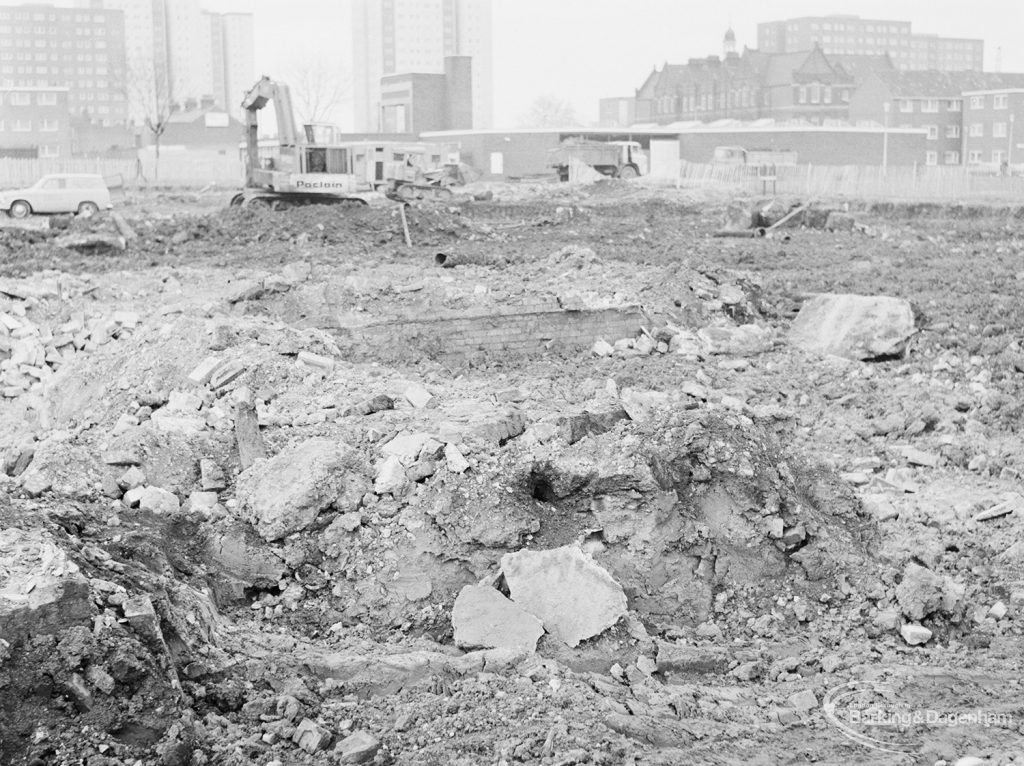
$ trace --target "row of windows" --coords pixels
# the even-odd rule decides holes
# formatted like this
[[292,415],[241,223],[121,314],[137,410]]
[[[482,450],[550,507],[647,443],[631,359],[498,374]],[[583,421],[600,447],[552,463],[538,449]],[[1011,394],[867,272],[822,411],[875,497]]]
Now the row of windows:
[[[921,113],[938,113],[940,110],[940,99],[917,99],[921,105]],[[946,112],[958,112],[962,111],[962,100],[958,99],[941,100]],[[899,99],[897,103],[898,108],[901,113],[914,113],[915,99]]]
[[[957,151],[946,151],[943,158],[946,165],[956,165],[960,163],[960,153]],[[934,151],[926,151],[926,165],[938,165],[938,152]]]
[[[794,96],[797,103],[802,104],[810,103],[815,104],[821,103],[825,104],[829,104],[833,103],[833,90],[832,86],[822,86],[818,84],[814,84],[809,86],[794,86]],[[850,89],[846,88],[839,88],[836,93],[839,100],[843,103],[848,103],[850,99]]]
[[107,58],[105,54],[82,54],[80,53],[75,56],[71,54],[65,54],[62,56],[55,54],[38,53],[34,55],[30,53],[13,53],[9,51],[2,51],[0,54],[0,60],[7,61],[28,61],[47,62],[45,61],[57,62],[61,60],[68,62],[76,61],[81,62],[88,62],[107,63]]
[[[992,124],[992,138],[1006,138],[1008,134],[1007,122],[997,122]],[[971,137],[985,137],[984,127],[984,123],[972,123],[969,127],[969,131],[968,135]]]
[[0,11],[0,19],[12,19],[17,21],[50,22],[59,21],[67,23],[73,21],[77,23],[95,23],[99,24],[106,23],[107,19],[105,15],[94,15],[79,13],[72,14],[68,13],[51,13],[47,14],[38,12],[33,13],[5,10]]
[[[42,106],[56,106],[58,102],[58,94],[51,92],[42,92],[34,94],[35,98],[33,100],[33,94],[24,92],[11,92],[7,94],[7,103],[11,106],[30,106],[34,100],[37,105]],[[0,104],[3,104],[3,97],[0,93]]]
[[[5,74],[40,75],[38,84],[46,86],[60,86],[66,83],[64,79],[76,75],[83,77],[97,75],[105,76],[109,73],[105,67],[98,67],[94,70],[90,67],[67,67],[63,68],[57,67],[0,65],[0,72]],[[106,88],[111,87],[109,81],[105,79],[76,79],[73,83],[76,88]],[[48,78],[44,75],[52,75]]]
[[[33,121],[29,119],[15,119],[10,121],[10,130],[14,132],[33,132]],[[42,119],[38,121],[38,130],[42,132],[55,132],[59,130],[59,121],[55,119]],[[6,126],[4,121],[0,119],[0,132],[6,131]]]
[[99,40],[89,41],[79,41],[63,40],[58,47],[57,40],[46,41],[41,39],[31,40],[17,37],[0,40],[4,47],[20,48],[53,49],[59,48],[64,49],[75,49],[92,51],[97,50],[105,50],[107,46],[106,41]]
[[[35,35],[48,35],[68,34],[69,30],[65,28],[38,26],[34,27],[26,26],[14,26],[7,24],[0,24],[0,34]],[[98,27],[94,30],[89,27],[80,27],[75,30],[76,36],[87,36],[91,35],[104,36],[108,33],[105,27]]]
[[[1008,94],[997,94],[993,96],[993,101],[992,105],[994,109],[1008,109]],[[986,96],[977,95],[970,97],[970,109],[984,109],[986,106]]]

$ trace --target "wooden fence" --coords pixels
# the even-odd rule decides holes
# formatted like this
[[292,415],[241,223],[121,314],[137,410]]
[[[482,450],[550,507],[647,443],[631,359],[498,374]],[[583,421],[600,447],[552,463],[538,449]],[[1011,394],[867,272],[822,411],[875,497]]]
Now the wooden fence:
[[159,160],[159,167],[155,168],[151,155],[142,159],[74,158],[61,159],[25,158],[0,158],[0,188],[15,188],[30,185],[44,175],[51,173],[96,173],[102,175],[111,187],[140,188],[150,186],[202,187],[212,184],[234,188],[241,185],[243,175],[241,159],[228,155],[210,156],[206,152],[199,156],[186,153],[168,153]]
[[688,163],[682,161],[676,181],[676,188],[733,188],[737,191],[811,197],[834,197],[858,199],[948,200],[1021,198],[1024,194],[1024,177],[989,175],[972,172],[967,167],[905,166],[883,168],[876,166],[824,166],[804,165],[775,168],[775,182],[766,181],[755,167]]

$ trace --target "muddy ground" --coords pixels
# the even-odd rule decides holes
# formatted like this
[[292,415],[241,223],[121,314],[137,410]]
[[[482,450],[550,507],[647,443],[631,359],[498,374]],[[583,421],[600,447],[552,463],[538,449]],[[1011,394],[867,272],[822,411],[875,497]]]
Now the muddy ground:
[[[410,206],[408,247],[397,207],[228,210],[189,194],[134,199],[120,211],[139,236],[123,250],[89,252],[57,245],[54,230],[0,230],[0,361],[4,361],[0,426],[0,764],[323,764],[1021,763],[1024,750],[1022,388],[1024,381],[1024,218],[1018,208],[814,202],[819,214],[762,239],[716,238],[713,232],[736,223],[737,200],[603,181],[590,187],[495,188],[494,200]],[[575,646],[548,624],[535,649],[456,645],[452,605],[465,586],[479,583],[513,597],[506,554],[577,546],[622,589],[627,611]],[[349,354],[350,330],[384,319],[434,318],[524,305],[535,299],[594,308],[642,306],[651,338],[603,338],[617,350],[604,357],[585,347],[524,354],[446,353],[444,343],[377,342],[371,353]],[[793,319],[810,294],[888,295],[911,301],[917,329],[905,353],[863,362],[806,352],[787,340]],[[757,327],[753,343],[723,349],[683,348],[676,329]],[[592,615],[598,596],[584,586],[565,609]],[[828,208],[852,215],[853,225],[820,229]],[[106,221],[70,223],[72,231],[116,230]],[[210,376],[195,372],[211,356],[217,365]],[[462,264],[441,269],[439,251]]]

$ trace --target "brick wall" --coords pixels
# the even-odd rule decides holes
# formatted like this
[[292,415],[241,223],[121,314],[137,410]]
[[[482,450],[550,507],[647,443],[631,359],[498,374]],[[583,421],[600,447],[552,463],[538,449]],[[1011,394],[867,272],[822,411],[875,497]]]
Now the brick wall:
[[339,345],[343,350],[355,357],[388,355],[396,349],[406,351],[411,359],[420,356],[438,357],[477,354],[517,355],[587,348],[599,337],[611,342],[624,337],[634,337],[639,331],[643,318],[637,306],[606,309],[555,310],[526,310],[520,306],[513,310],[507,309],[484,314],[468,314],[454,317],[391,321],[371,325],[335,329]]

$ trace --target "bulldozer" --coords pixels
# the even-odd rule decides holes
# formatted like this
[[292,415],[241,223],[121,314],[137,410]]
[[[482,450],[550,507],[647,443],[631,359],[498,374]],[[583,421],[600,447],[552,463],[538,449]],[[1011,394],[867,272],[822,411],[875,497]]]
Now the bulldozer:
[[[231,199],[232,206],[267,206],[275,208],[306,204],[347,204],[364,205],[383,196],[398,200],[451,197],[450,186],[458,183],[459,154],[458,145],[388,141],[343,141],[338,127],[322,124],[305,124],[299,132],[294,118],[290,90],[287,84],[263,76],[246,94],[241,104],[246,115],[243,154],[245,173],[244,188]],[[277,125],[277,138],[272,147],[260,146],[258,112],[273,103]]]

